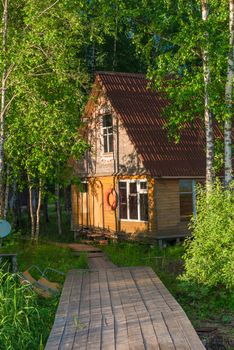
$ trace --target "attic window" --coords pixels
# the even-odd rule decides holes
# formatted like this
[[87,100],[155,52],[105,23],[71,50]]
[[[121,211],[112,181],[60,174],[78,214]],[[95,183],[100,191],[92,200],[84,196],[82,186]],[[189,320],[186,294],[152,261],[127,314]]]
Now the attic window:
[[103,138],[103,143],[104,153],[114,152],[113,151],[113,119],[111,115],[105,115],[102,120]]

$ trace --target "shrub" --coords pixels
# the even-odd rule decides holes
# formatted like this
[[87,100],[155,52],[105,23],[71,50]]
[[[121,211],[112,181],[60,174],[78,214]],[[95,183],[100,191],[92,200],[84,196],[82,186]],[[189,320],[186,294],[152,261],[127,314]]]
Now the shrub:
[[186,241],[185,268],[185,272],[183,279],[191,280],[205,285],[211,287],[219,285],[223,285],[227,288],[234,288],[234,197],[233,189],[224,189],[218,180],[211,194],[207,197],[204,189],[199,187],[197,197],[197,215],[192,219],[190,227],[193,233],[191,238]]

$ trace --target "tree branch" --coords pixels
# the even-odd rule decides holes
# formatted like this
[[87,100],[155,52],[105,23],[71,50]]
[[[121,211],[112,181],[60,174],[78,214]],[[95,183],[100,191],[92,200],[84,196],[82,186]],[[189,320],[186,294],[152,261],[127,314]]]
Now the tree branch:
[[14,94],[7,104],[6,104],[4,108],[3,113],[5,113],[10,106],[13,100],[14,100],[17,95],[18,94]]
[[57,4],[60,0],[56,0],[54,3],[47,8],[42,11],[37,17],[39,17],[48,11]]
[[15,65],[13,62],[9,67],[6,73],[5,80],[5,82],[8,80],[9,76],[11,73]]
[[43,50],[41,46],[33,45],[30,47],[37,49],[42,52],[44,56],[48,59],[49,59],[49,57],[45,51],[46,50]]
[[49,75],[53,74],[53,70],[52,72],[48,72],[38,73],[30,73],[27,75],[32,76],[42,76]]

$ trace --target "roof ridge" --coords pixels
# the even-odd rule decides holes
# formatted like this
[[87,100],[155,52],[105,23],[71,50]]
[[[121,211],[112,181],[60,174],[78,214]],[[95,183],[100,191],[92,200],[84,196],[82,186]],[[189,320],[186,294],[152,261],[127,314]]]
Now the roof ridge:
[[146,79],[146,75],[143,73],[138,73],[122,72],[105,71],[96,71],[95,74],[95,76],[100,75],[107,75],[122,76],[135,77],[139,78]]

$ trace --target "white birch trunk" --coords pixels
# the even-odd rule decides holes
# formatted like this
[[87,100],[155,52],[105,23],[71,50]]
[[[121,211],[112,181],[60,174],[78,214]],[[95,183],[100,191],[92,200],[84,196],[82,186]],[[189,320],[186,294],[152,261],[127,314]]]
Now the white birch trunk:
[[[203,58],[203,65],[204,87],[204,114],[206,134],[206,186],[208,194],[212,190],[212,186],[214,181],[214,147],[213,124],[213,117],[210,108],[209,93],[208,88],[211,80],[209,62],[209,54],[207,49],[204,49],[202,54]],[[208,0],[202,0],[202,20],[207,22],[208,16]],[[208,43],[208,33],[204,33]]]
[[31,225],[31,240],[33,241],[35,238],[35,219],[33,207],[33,191],[32,191],[33,189],[31,184],[29,184],[29,207],[30,211]]
[[57,220],[58,230],[58,234],[61,235],[62,235],[61,218],[61,212],[60,197],[60,193],[59,184],[56,184],[55,187],[56,203]]
[[36,218],[35,235],[35,241],[37,242],[39,237],[40,229],[40,214],[41,210],[42,196],[42,185],[40,180],[39,189],[38,196],[38,200],[36,214]]
[[232,131],[233,105],[232,107],[233,101],[232,102],[233,92],[233,87],[234,65],[234,0],[229,0],[229,32],[230,30],[229,46],[228,65],[227,72],[227,77],[225,89],[225,100],[228,107],[228,115],[224,122],[224,147],[225,153],[224,151],[225,173],[225,184],[228,185],[232,179]]
[[10,188],[9,179],[9,166],[7,166],[6,177],[5,195],[4,202],[4,207],[3,218],[5,219],[7,215],[9,203],[9,186]]
[[7,41],[8,19],[8,0],[3,0],[3,6],[2,29],[2,50],[4,66],[3,67],[2,78],[1,95],[0,118],[0,216],[3,217],[4,211],[4,131],[6,103],[6,96],[7,70],[6,61]]

